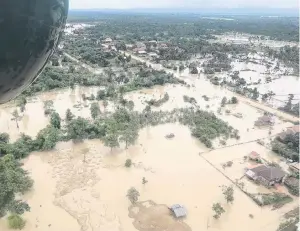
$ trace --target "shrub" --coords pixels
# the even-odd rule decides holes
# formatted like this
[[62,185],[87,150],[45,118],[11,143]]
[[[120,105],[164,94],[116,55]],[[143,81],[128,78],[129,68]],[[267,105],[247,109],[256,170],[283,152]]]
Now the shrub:
[[9,227],[11,229],[18,229],[20,230],[25,227],[26,222],[25,221],[23,218],[16,214],[13,214],[11,215],[7,218]]
[[131,159],[127,159],[125,163],[125,167],[130,168],[132,164],[132,163]]
[[237,97],[234,97],[234,95],[231,99],[231,103],[233,104],[237,104],[238,102],[238,101]]

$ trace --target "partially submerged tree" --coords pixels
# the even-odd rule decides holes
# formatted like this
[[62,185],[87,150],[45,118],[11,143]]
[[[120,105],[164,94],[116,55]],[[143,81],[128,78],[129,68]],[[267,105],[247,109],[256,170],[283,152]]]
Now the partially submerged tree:
[[148,183],[148,182],[144,176],[142,179],[142,184],[144,184]]
[[136,124],[130,123],[132,124],[126,124],[125,128],[121,132],[121,134],[120,141],[124,141],[125,143],[125,147],[127,150],[128,146],[129,145],[133,145],[138,137],[138,128]]
[[74,118],[74,114],[72,113],[70,109],[67,109],[66,114],[66,121],[70,121]]
[[221,106],[224,107],[225,106],[227,102],[227,98],[225,97],[223,97],[221,102]]
[[127,159],[125,163],[125,167],[130,168],[132,164],[132,160],[131,159]]
[[113,148],[118,147],[119,147],[118,136],[115,132],[111,132],[107,134],[103,137],[103,139],[104,145],[107,146],[111,148],[111,152]]
[[27,103],[27,102],[26,98],[23,94],[18,100],[17,106],[20,107],[20,111],[23,112],[25,111],[25,107]]
[[44,102],[44,114],[47,115],[51,114],[53,111],[53,102],[52,100],[48,100]]
[[50,120],[50,124],[55,128],[60,129],[61,127],[61,119],[58,113],[56,112],[52,112]]
[[20,118],[20,116],[17,109],[15,109],[12,114],[13,118],[13,120],[15,120],[18,130],[19,128],[18,121]]
[[37,136],[35,141],[34,141],[36,149],[39,150],[49,150],[55,147],[56,143],[60,140],[61,140],[60,135],[60,130],[50,125],[48,125],[48,126],[40,131]]
[[140,193],[133,187],[132,187],[127,191],[127,195],[126,195],[132,204],[135,204],[137,202],[140,195]]
[[233,96],[231,99],[231,103],[233,104],[237,104],[238,102],[238,101],[237,97]]
[[8,143],[9,141],[9,134],[7,133],[0,133],[0,143]]
[[20,230],[24,228],[26,223],[25,221],[20,215],[16,214],[11,214],[7,219],[9,228],[12,229],[18,229]]
[[234,200],[234,195],[233,197],[234,191],[234,190],[232,186],[226,187],[228,186],[224,186],[222,192],[223,190],[223,195],[224,195],[227,202],[231,202],[231,204]]
[[101,112],[100,109],[99,104],[97,102],[93,102],[91,105],[90,110],[92,118],[95,119],[99,116]]
[[97,93],[97,97],[96,95],[97,100],[101,100],[105,99],[106,95],[106,92],[103,90],[99,90]]
[[28,175],[26,171],[21,168],[21,164],[15,159],[13,155],[8,154],[0,158],[0,183],[1,187],[0,200],[0,217],[5,215],[7,211],[14,213],[22,214],[24,212],[29,210],[29,206],[25,203],[21,201],[16,199],[16,194],[20,193],[24,193],[29,190],[33,186],[33,182]]
[[212,216],[216,219],[219,219],[221,215],[221,214],[225,212],[224,208],[222,207],[220,203],[214,203],[212,207],[212,210],[216,213]]

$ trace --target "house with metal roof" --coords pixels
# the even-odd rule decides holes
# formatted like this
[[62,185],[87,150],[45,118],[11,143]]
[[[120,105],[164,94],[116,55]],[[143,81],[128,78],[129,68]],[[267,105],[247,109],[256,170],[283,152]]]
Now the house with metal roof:
[[258,121],[255,121],[254,125],[257,126],[267,126],[274,125],[274,118],[270,116],[265,115],[260,117],[256,120]]
[[262,165],[260,165],[258,166],[247,170],[245,174],[247,177],[251,179],[259,182],[263,184],[263,185],[270,186],[275,184],[276,183],[281,183],[283,179],[286,175],[287,174],[278,167],[268,166]]
[[185,207],[181,205],[177,204],[175,204],[171,206],[170,209],[173,213],[176,218],[186,217],[185,216],[187,215],[187,211]]

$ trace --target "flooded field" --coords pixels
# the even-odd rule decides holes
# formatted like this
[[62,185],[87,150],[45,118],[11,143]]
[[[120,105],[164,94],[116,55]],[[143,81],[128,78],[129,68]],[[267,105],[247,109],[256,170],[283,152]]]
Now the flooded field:
[[[124,94],[126,99],[134,101],[136,111],[142,111],[147,104],[146,100],[162,98],[165,93],[169,93],[169,100],[159,107],[153,107],[152,110],[170,111],[175,108],[196,107],[213,112],[220,118],[239,130],[241,140],[229,139],[225,145],[218,139],[212,143],[217,150],[210,150],[191,136],[189,128],[178,124],[168,124],[145,128],[140,131],[138,141],[127,149],[123,147],[111,150],[103,145],[100,140],[90,140],[79,143],[67,142],[58,143],[53,151],[32,153],[24,162],[24,168],[29,171],[35,183],[33,190],[23,197],[31,205],[31,211],[24,214],[27,223],[24,231],[63,231],[67,230],[78,231],[149,231],[183,231],[198,230],[251,231],[255,230],[274,231],[280,222],[280,218],[284,213],[297,206],[297,199],[277,210],[259,207],[241,190],[234,186],[234,204],[226,203],[220,187],[232,185],[235,180],[241,178],[245,170],[252,163],[244,161],[243,157],[256,150],[265,160],[277,162],[286,170],[287,166],[275,153],[256,143],[258,139],[263,139],[267,144],[273,136],[292,124],[279,118],[275,118],[275,123],[270,136],[268,127],[258,129],[253,123],[265,112],[242,100],[237,105],[227,105],[219,110],[221,101],[224,96],[231,98],[234,94],[225,89],[213,85],[202,75],[192,75],[186,74],[181,77],[188,85],[175,85],[157,86],[151,89],[145,89]],[[49,123],[49,118],[44,115],[43,105],[46,100],[53,100],[54,108],[64,120],[68,107],[77,116],[90,118],[90,105],[93,101],[82,101],[82,93],[88,96],[97,92],[100,87],[77,87],[73,90],[66,89],[43,93],[29,99],[25,111],[18,121],[18,127],[11,115],[15,108],[13,103],[0,105],[0,131],[7,131],[10,135],[11,141],[15,141],[22,133],[34,136]],[[174,204],[183,204],[189,213],[184,220],[176,220],[167,208]],[[139,203],[132,206],[126,196],[127,190],[134,186],[140,193]],[[250,193],[270,192],[270,190],[254,184],[246,179],[241,179]],[[213,218],[212,204],[220,201],[226,212],[218,220]],[[109,101],[108,108],[103,108],[102,101],[98,101],[102,112],[115,110],[114,103]],[[197,103],[193,105],[182,100],[184,95],[194,97]],[[5,219],[0,219],[0,231],[8,231]],[[129,157],[133,163],[132,168],[125,168],[124,163]],[[234,164],[229,168],[223,169],[222,164],[231,160]],[[171,132],[176,136],[171,140],[164,137]],[[143,176],[149,182],[142,184]],[[240,119],[236,114],[242,114]]]
[[230,33],[225,33],[221,35],[216,35],[214,36],[218,38],[215,40],[210,40],[213,42],[225,43],[240,44],[249,44],[249,42],[250,42],[255,45],[269,46],[270,47],[275,48],[279,48],[287,45],[292,46],[299,46],[299,44],[295,42],[279,41],[268,39],[258,39],[252,38],[252,39],[249,37],[257,37],[249,34],[244,34],[240,33],[228,32]]
[[[59,143],[54,151],[33,153],[25,161],[24,168],[30,172],[35,183],[33,191],[27,194],[25,198],[31,206],[31,212],[25,213],[24,218],[28,221],[24,231],[37,230],[41,231],[50,230],[56,231],[75,230],[97,231],[104,230],[111,231],[136,230],[135,220],[127,198],[126,193],[130,187],[135,187],[140,193],[140,201],[146,201],[150,200],[161,206],[161,213],[175,227],[180,231],[205,229],[230,231],[237,230],[267,230],[274,231],[278,224],[278,219],[281,214],[281,210],[262,209],[235,187],[233,204],[227,204],[224,200],[220,186],[232,183],[198,155],[208,150],[191,136],[188,128],[174,124],[167,124],[141,130],[137,144],[126,149],[122,148],[111,151],[98,140],[93,140],[75,144],[71,142]],[[188,215],[181,225],[177,225],[173,217],[165,211],[167,207],[177,203],[182,204],[188,209]],[[212,204],[219,200],[227,212],[218,220],[212,218]],[[227,149],[225,153],[210,153],[205,156],[211,160],[219,161],[223,157],[237,153],[235,149]],[[151,216],[153,209],[137,209],[135,216],[144,217]],[[126,158],[131,158],[134,164],[130,169],[124,167]],[[168,132],[173,132],[175,136],[172,140],[163,138]],[[166,220],[157,219],[157,227],[164,227]],[[0,223],[1,230],[7,231],[3,219]],[[142,184],[143,176],[147,179],[148,183]],[[142,219],[140,221],[146,224],[148,220]],[[152,230],[172,230],[170,229],[148,229]],[[248,218],[251,213],[254,218]]]
[[80,29],[87,27],[90,27],[94,25],[82,23],[73,24],[67,23],[64,32],[69,35],[72,34],[74,34],[74,31]]

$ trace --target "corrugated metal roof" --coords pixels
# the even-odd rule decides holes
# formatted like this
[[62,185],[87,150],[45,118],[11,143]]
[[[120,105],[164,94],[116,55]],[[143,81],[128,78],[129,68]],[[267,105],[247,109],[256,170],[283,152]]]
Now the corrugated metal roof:
[[271,181],[275,179],[284,177],[286,175],[284,171],[283,171],[278,167],[270,167],[263,165],[259,165],[259,166],[252,168],[251,171],[252,171],[258,176],[260,176],[264,178],[269,181]]
[[176,205],[171,206],[171,209],[174,213],[177,218],[179,217],[183,217],[187,215],[187,210],[182,206],[178,204],[174,204]]

